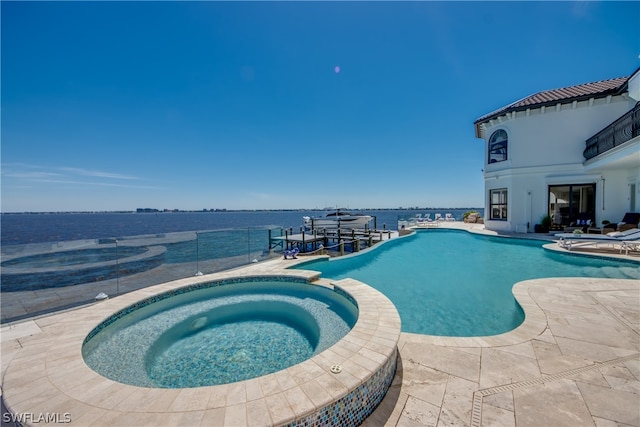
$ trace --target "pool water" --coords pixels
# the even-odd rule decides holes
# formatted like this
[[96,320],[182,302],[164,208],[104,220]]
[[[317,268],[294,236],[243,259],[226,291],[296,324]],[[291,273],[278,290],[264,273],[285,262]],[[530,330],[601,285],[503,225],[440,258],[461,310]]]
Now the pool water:
[[637,263],[625,262],[544,251],[542,241],[477,235],[465,231],[449,230],[420,230],[415,234],[386,243],[378,249],[355,256],[308,262],[294,268],[320,271],[325,278],[340,279],[348,277],[360,280],[384,293],[394,304],[399,311],[404,332],[444,336],[488,336],[510,331],[522,323],[524,314],[512,294],[512,285],[523,280],[548,277],[596,277],[640,279],[640,269]]
[[[205,329],[201,332],[187,337],[174,343],[146,367],[150,378],[156,385],[169,388],[177,388],[229,383],[256,377],[266,372],[275,372],[304,361],[312,356],[315,349],[308,337],[297,328],[275,321],[256,321],[246,320]],[[200,375],[193,379],[184,375],[185,369],[199,371]]]
[[126,308],[93,330],[85,340],[82,351],[85,363],[97,372],[106,377],[123,383],[145,387],[178,388],[206,386],[235,382],[269,374],[299,363],[323,351],[338,341],[351,330],[357,319],[357,306],[340,292],[307,283],[248,279],[242,282],[207,285],[175,295],[155,297],[137,304],[135,309]]

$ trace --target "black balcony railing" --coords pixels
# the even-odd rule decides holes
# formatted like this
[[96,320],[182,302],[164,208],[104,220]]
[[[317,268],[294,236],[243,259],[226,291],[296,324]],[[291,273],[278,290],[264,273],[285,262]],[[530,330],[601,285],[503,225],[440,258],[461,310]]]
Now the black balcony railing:
[[637,102],[633,109],[628,112],[586,141],[586,147],[583,153],[585,160],[593,158],[640,135],[640,102]]

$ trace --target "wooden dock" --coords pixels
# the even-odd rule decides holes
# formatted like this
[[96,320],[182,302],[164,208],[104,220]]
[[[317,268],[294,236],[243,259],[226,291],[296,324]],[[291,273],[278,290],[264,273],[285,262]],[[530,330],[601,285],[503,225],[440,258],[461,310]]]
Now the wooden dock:
[[282,246],[284,250],[290,250],[297,247],[301,254],[317,251],[321,249],[334,250],[338,252],[356,252],[366,247],[370,247],[379,242],[385,240],[390,240],[393,236],[397,236],[397,232],[389,230],[323,230],[322,231],[316,230],[312,232],[306,232],[302,231],[295,234],[290,231],[286,231],[284,236],[270,237],[270,249],[274,248],[278,246]]

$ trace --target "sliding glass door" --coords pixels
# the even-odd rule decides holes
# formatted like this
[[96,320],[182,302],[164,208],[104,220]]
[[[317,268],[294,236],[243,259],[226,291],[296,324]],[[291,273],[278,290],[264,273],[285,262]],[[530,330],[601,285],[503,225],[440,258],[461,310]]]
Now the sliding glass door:
[[549,214],[552,218],[553,223],[558,225],[567,226],[579,219],[590,218],[593,222],[595,219],[595,184],[576,184],[574,185],[561,185],[549,186],[549,205],[548,210]]

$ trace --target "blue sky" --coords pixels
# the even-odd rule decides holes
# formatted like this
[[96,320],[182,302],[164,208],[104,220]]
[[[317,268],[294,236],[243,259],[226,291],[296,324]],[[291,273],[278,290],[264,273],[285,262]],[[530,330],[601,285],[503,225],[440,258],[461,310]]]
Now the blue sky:
[[640,65],[640,2],[104,2],[1,2],[2,103],[1,130],[2,212],[49,211],[134,210],[142,206],[163,209],[275,209],[343,206],[352,208],[441,207],[483,207],[483,141],[475,138],[473,123],[477,118],[534,92],[629,75]]

